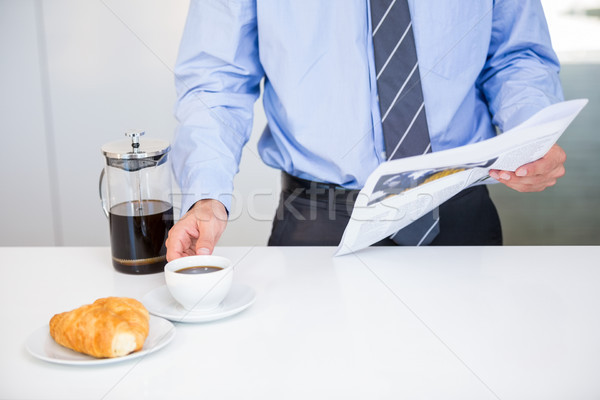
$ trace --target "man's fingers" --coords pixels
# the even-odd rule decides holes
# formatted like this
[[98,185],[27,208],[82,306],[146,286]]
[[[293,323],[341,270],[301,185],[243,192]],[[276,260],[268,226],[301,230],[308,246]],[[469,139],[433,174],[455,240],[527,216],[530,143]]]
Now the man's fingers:
[[167,252],[166,256],[168,261],[188,255],[193,255],[195,250],[194,243],[198,236],[198,234],[194,222],[189,220],[189,218],[184,217],[169,231],[167,240],[166,241]]
[[204,203],[200,209],[200,214],[203,216],[202,221],[197,223],[198,235],[195,246],[195,251],[197,255],[207,255],[212,254],[214,248],[225,228],[227,219],[227,213],[222,203],[215,200],[211,200]]
[[180,230],[173,228],[169,231],[168,237],[166,241],[167,252],[166,256],[168,262],[173,260],[184,256],[189,248],[189,244],[190,240],[185,238],[184,236],[180,234]]
[[[557,180],[560,176],[553,173],[545,175],[529,175],[521,177],[515,173],[508,171],[490,171],[490,176],[509,187],[520,192],[538,192],[543,190],[556,184]],[[564,167],[563,169],[563,176],[564,174]]]
[[178,258],[183,257],[185,254],[185,250],[182,245],[181,242],[175,241],[170,237],[168,237],[166,241],[166,245],[167,249],[166,257],[167,261],[171,261]]
[[166,242],[167,252],[167,260],[170,261],[184,256],[210,254],[212,253],[216,244],[224,230],[227,222],[227,212],[223,204],[216,200],[210,199],[206,199],[196,203],[186,215],[171,228]]
[[550,176],[553,178],[559,178],[563,176],[565,172],[564,168],[564,164],[566,160],[566,154],[562,148],[555,144],[550,149],[541,159],[524,165],[518,168],[515,172],[516,176],[520,177],[531,176]]
[[536,192],[541,191],[556,184],[557,179],[565,175],[564,163],[566,160],[566,155],[563,149],[557,145],[553,145],[546,155],[538,160],[524,165],[518,168],[515,172],[496,170],[490,170],[490,176],[509,187],[520,192]]

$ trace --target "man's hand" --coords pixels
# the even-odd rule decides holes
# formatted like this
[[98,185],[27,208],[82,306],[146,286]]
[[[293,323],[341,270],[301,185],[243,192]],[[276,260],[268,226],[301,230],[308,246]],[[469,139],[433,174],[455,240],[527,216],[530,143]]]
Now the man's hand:
[[564,164],[566,160],[566,155],[563,149],[559,146],[554,144],[544,157],[534,162],[519,167],[515,172],[495,170],[490,170],[490,176],[509,187],[520,192],[539,192],[555,184],[558,178],[564,176],[565,172]]
[[211,199],[205,199],[197,202],[170,230],[166,241],[167,253],[167,262],[184,256],[212,254],[214,247],[225,229],[227,222],[227,213],[223,204],[217,200]]

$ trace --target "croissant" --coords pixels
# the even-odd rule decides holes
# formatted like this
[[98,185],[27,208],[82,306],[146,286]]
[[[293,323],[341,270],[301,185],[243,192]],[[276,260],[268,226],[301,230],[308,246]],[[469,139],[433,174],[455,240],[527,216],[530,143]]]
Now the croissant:
[[123,297],[108,297],[96,300],[93,304],[85,305],[73,310],[54,315],[50,321],[50,334],[57,343],[73,350],[99,358],[110,358],[123,356],[141,349],[148,335],[149,327],[149,314],[145,307],[137,300]]

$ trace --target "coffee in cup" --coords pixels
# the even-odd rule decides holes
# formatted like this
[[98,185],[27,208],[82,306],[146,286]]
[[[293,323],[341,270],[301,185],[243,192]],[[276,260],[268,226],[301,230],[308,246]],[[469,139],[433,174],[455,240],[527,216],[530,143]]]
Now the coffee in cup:
[[190,267],[185,267],[174,272],[186,274],[201,274],[213,272],[216,272],[223,269],[224,268],[219,267],[209,266],[194,266]]
[[187,310],[192,311],[208,311],[217,307],[226,297],[231,287],[233,275],[233,267],[231,261],[224,257],[209,255],[199,255],[179,258],[166,264],[164,268],[166,284],[169,291],[175,300]]

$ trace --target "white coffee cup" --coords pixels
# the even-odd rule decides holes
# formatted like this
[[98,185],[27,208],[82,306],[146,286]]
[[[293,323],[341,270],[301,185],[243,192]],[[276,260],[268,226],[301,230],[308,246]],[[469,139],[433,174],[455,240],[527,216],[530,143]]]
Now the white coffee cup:
[[[231,261],[224,257],[209,255],[199,255],[179,258],[166,264],[164,268],[166,284],[173,298],[187,310],[194,311],[207,311],[216,308],[226,297],[231,287],[233,275],[233,267]],[[216,267],[217,269],[211,272],[191,270],[195,267]]]

